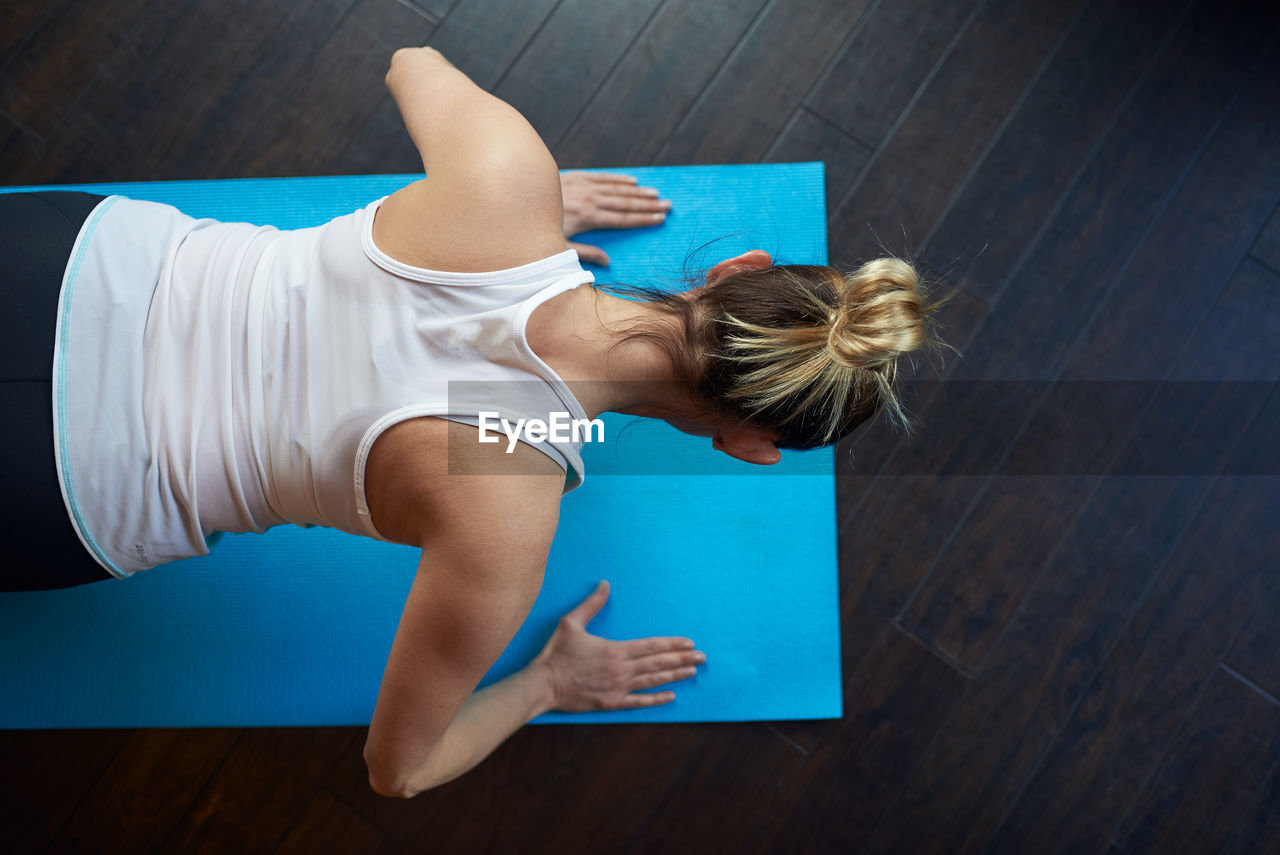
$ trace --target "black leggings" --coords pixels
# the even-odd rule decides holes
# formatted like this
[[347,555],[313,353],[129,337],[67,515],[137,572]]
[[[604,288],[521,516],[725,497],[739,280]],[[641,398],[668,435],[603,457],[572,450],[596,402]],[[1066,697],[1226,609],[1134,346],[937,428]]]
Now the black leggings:
[[63,588],[113,578],[85,549],[71,526],[58,483],[54,457],[51,383],[58,302],[63,274],[80,227],[103,197],[79,192],[48,191],[29,193],[0,193],[0,337],[0,539],[5,553],[0,559],[0,592]]

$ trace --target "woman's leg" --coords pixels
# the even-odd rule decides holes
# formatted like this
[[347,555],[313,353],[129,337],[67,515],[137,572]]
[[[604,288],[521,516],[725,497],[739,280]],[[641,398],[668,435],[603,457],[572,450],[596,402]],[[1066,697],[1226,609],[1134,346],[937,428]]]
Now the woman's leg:
[[0,331],[0,485],[0,538],[6,553],[0,560],[0,592],[65,588],[113,577],[85,551],[72,527],[59,488],[54,460],[51,381],[58,300],[65,266],[82,223],[102,197],[83,193],[44,192],[0,194]]

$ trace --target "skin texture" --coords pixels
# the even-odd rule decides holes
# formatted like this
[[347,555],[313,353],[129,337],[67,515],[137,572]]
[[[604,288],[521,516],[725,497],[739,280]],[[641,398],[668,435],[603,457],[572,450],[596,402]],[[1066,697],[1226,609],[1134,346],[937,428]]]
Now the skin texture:
[[[522,625],[538,595],[558,518],[565,473],[544,454],[520,442],[510,455],[501,444],[479,443],[476,428],[429,417],[404,421],[381,434],[368,455],[366,490],[374,526],[386,538],[421,548],[421,559],[389,655],[364,751],[374,791],[405,798],[462,775],[528,720],[548,710],[626,709],[671,702],[675,694],[643,691],[686,678],[705,659],[686,637],[607,640],[585,630],[609,597],[607,581],[562,619],[544,649],[525,669],[478,692],[474,688]],[[386,199],[373,222],[373,240],[387,255],[410,265],[438,270],[480,272],[514,267],[564,251],[567,235],[585,229],[657,224],[669,206],[627,177],[571,173],[562,178],[541,139],[516,110],[479,88],[430,47],[397,50],[386,79],[429,175]],[[743,460],[769,465],[781,458],[770,433],[709,416],[706,404],[656,390],[673,374],[668,358],[644,341],[619,346],[618,324],[649,317],[645,306],[579,286],[540,305],[528,321],[528,343],[574,391],[592,419],[606,410],[660,418],[689,433],[712,437],[712,447]],[[754,251],[715,265],[707,282],[743,267],[768,266],[769,255]],[[578,250],[590,261],[593,247]]]

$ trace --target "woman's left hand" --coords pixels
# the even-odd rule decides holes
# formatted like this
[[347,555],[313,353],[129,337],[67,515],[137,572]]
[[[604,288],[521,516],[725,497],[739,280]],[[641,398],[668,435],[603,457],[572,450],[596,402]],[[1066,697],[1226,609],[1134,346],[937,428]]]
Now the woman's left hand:
[[588,633],[584,627],[602,608],[609,596],[609,583],[603,580],[593,594],[561,618],[553,635],[530,667],[540,668],[548,681],[554,709],[570,712],[648,707],[672,702],[675,697],[674,692],[642,693],[636,691],[695,676],[697,665],[705,661],[705,656],[694,648],[691,639],[679,637],[652,637],[627,641],[611,641]]
[[[640,187],[636,178],[628,175],[574,171],[560,174],[564,212],[563,227],[566,240],[582,232],[598,229],[614,229],[650,226],[663,222],[671,205],[669,200],[661,199],[656,188]],[[607,254],[598,247],[569,241],[569,246],[577,251],[583,261],[606,266],[610,263]]]

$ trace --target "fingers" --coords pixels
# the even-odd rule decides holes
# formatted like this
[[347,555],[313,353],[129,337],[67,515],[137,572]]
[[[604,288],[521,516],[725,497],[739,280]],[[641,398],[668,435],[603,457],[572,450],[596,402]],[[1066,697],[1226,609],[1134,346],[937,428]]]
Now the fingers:
[[603,172],[578,172],[584,178],[595,183],[606,184],[637,185],[638,179],[634,176],[624,174]]
[[589,622],[597,615],[608,599],[610,588],[608,580],[602,580],[594,591],[576,607],[564,616],[567,619],[575,621],[583,625]]
[[675,692],[667,692],[632,694],[626,695],[623,699],[621,708],[636,708],[657,706],[675,701]]
[[641,213],[664,213],[671,208],[671,200],[660,198],[656,188],[635,187],[624,185],[618,185],[599,189],[593,198],[598,207],[606,211]]
[[579,256],[580,260],[584,262],[607,267],[610,262],[609,256],[601,249],[595,246],[568,241],[567,243],[568,247],[575,250]]
[[652,688],[669,683],[692,678],[696,676],[697,670],[694,666],[684,667],[652,672],[638,675],[632,678],[626,688],[630,691],[639,689]]
[[[634,176],[605,173],[574,173],[576,180],[571,181],[565,176],[566,187],[572,185],[574,189],[572,194],[577,201],[576,214],[585,230],[600,228],[630,228],[647,226],[662,222],[672,206],[670,200],[662,199],[657,188],[639,186]],[[566,210],[572,207],[566,195]]]
[[[696,672],[696,666],[705,663],[707,657],[700,651],[689,650],[677,652],[658,654],[631,661],[636,676],[632,679],[646,679],[656,674],[681,673],[680,680]],[[646,685],[657,685],[657,683],[650,683]]]
[[[667,683],[690,678],[697,674],[697,666],[706,663],[706,657],[702,652],[684,647],[685,639],[662,639],[653,638],[640,640],[641,646],[632,649],[644,649],[647,642],[651,649],[660,650],[629,660],[635,672],[625,686],[629,690],[654,687]],[[634,641],[623,644],[636,644]]]
[[[697,675],[697,668],[692,664],[681,664],[705,659],[693,660],[694,653],[676,654],[681,658],[673,659],[653,656],[653,661],[647,664],[651,669],[637,674],[627,683],[626,688],[629,693],[623,697],[623,705],[636,707],[657,705],[674,701],[675,693],[670,691],[654,693],[637,693],[637,690],[654,688],[666,684],[692,678]],[[698,658],[703,655],[697,652]]]
[[635,659],[675,651],[693,651],[694,644],[691,639],[683,637],[648,637],[640,639],[619,642],[615,643],[622,652],[625,659]]

